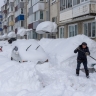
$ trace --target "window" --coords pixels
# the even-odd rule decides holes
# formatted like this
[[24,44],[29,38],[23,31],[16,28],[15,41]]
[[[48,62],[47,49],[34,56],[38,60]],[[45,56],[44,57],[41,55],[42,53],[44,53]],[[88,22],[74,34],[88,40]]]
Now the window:
[[13,31],[13,26],[11,26],[11,31]]
[[53,17],[52,19],[52,23],[53,22],[57,23],[57,17]]
[[21,21],[21,27],[24,27],[24,21]]
[[60,11],[65,10],[63,9],[71,8],[71,7],[81,3],[83,3],[89,0],[60,0]]
[[64,26],[60,26],[62,27],[59,27],[59,38],[64,38]]
[[49,20],[48,15],[48,11],[46,11],[46,21]]
[[75,36],[79,33],[78,32],[77,24],[72,24],[74,25],[69,25],[69,31],[68,29],[69,37],[71,37]]
[[13,11],[13,6],[11,6],[11,11]]
[[21,14],[24,14],[24,12],[22,8],[21,9]]
[[40,19],[43,19],[43,11],[40,11]]
[[38,11],[34,13],[34,18],[35,22],[37,20],[43,19],[43,17],[44,19],[43,14],[44,16],[43,11]]
[[80,0],[73,0],[73,6],[79,4],[80,4]]
[[88,23],[84,23],[84,34],[89,37],[94,38],[96,34],[96,22],[86,22]]
[[72,0],[60,0],[60,10],[64,10],[64,9],[72,7]]

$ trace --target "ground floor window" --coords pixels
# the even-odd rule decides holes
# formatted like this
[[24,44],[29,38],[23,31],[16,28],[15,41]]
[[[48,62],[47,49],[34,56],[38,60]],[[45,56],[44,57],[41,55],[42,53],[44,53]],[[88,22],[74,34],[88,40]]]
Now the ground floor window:
[[77,35],[78,33],[78,28],[77,24],[71,24],[73,25],[69,25],[68,28],[69,37],[72,37]]
[[27,39],[33,39],[33,33],[34,32],[31,31],[27,32]]
[[64,26],[60,26],[62,27],[59,27],[59,38],[64,38]]
[[84,23],[84,35],[88,36],[89,37],[94,38],[96,33],[96,22],[86,22],[88,23]]

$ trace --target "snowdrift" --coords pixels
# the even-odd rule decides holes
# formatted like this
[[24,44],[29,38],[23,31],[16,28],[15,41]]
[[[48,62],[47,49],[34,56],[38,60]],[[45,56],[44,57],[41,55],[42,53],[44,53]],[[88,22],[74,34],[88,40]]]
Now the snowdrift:
[[8,35],[9,38],[16,38],[16,36],[15,32],[10,32]]
[[28,29],[22,28],[18,30],[17,35],[20,35],[22,37],[27,34],[28,31],[32,31],[32,29]]
[[[96,58],[96,54],[95,56],[96,51],[95,50],[96,46],[96,42],[87,37],[88,36],[83,35],[79,35],[77,36],[65,39],[41,39],[41,41],[39,43],[45,51],[49,57],[50,61],[52,60],[53,61],[52,63],[56,64],[60,64],[69,59],[70,61],[70,58],[75,56],[75,59],[77,59],[76,56],[78,54],[74,54],[74,50],[81,44],[83,43],[81,42],[86,42],[88,45],[90,52],[91,50],[91,55],[95,58]],[[94,63],[95,61],[90,58],[88,59],[89,63]]]
[[54,22],[48,21],[46,21],[41,23],[37,26],[36,31],[38,34],[43,34],[47,32],[50,33],[54,33],[55,32],[56,34],[57,30],[57,24]]
[[[80,75],[79,77],[75,76],[76,66],[76,57],[77,55],[73,52],[76,47],[83,42],[87,42],[92,56],[95,57],[96,57],[96,42],[87,37],[83,35],[79,35],[74,37],[66,39],[43,39],[39,42],[38,43],[42,46],[49,58],[50,63],[40,64],[42,65],[36,65],[36,64],[32,62],[22,63],[21,64],[14,61],[10,61],[9,55],[12,49],[13,46],[14,48],[15,41],[13,45],[10,45],[6,42],[8,41],[1,41],[0,44],[1,45],[3,46],[3,52],[0,53],[0,96],[96,96],[96,73],[90,74],[90,79],[88,79],[86,78],[84,73],[80,71]],[[22,45],[22,49],[25,48],[22,44],[18,41],[17,45]],[[94,62],[91,58],[88,58],[89,62],[89,63]],[[35,44],[36,44],[37,41],[33,41],[29,41]],[[27,42],[23,40],[22,40],[21,42]]]

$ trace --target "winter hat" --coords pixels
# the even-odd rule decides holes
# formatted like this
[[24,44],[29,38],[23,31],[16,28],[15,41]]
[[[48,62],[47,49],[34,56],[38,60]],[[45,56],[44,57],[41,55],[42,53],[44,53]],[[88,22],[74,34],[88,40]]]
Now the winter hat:
[[82,45],[86,45],[87,47],[87,43],[85,42],[83,42]]

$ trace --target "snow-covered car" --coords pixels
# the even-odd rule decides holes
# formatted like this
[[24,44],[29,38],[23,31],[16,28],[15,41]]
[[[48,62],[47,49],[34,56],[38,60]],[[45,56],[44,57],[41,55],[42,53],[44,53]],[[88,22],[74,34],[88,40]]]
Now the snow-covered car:
[[11,55],[11,60],[14,60],[20,62],[24,62],[31,61],[37,63],[41,63],[41,64],[48,61],[47,55],[46,54],[42,48],[38,43],[38,41],[34,40],[19,40],[15,41],[13,45],[13,49]]

